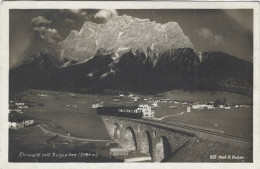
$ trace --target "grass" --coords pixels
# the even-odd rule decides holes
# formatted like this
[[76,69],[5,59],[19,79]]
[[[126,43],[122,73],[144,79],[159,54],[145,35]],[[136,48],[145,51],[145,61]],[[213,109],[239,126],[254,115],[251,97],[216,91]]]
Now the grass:
[[[214,93],[206,92],[195,92],[193,93],[175,90],[157,95],[138,95],[140,100],[135,102],[127,96],[122,97],[120,101],[113,101],[113,97],[118,97],[118,95],[101,95],[79,94],[39,90],[28,90],[19,94],[19,100],[34,103],[36,105],[23,111],[25,115],[34,118],[37,122],[41,124],[50,131],[57,132],[61,134],[96,139],[108,139],[109,137],[107,130],[100,117],[96,115],[96,110],[91,108],[92,104],[103,101],[105,106],[119,106],[123,105],[132,106],[142,104],[152,104],[144,99],[151,97],[155,100],[157,99],[168,98],[172,100],[187,101],[197,101],[203,103],[217,99],[223,100],[224,97],[228,103],[239,104],[252,104],[253,100],[251,97],[227,92],[218,92]],[[10,135],[9,160],[17,162],[90,162],[103,162],[112,161],[109,158],[109,147],[117,145],[105,145],[105,143],[94,143],[71,140],[48,134],[45,135],[38,127],[35,126],[15,131],[10,131]],[[253,130],[253,112],[252,108],[233,108],[229,110],[222,109],[212,110],[193,110],[189,113],[185,112],[187,108],[187,105],[171,103],[164,103],[158,102],[159,107],[155,108],[156,117],[162,117],[170,115],[176,115],[184,111],[184,115],[165,118],[163,121],[172,122],[176,122],[221,130],[225,131],[225,133],[231,134],[248,138],[252,138]],[[96,152],[100,155],[98,159],[88,158],[71,159],[49,158],[41,158],[37,159],[31,158],[17,158],[20,151],[31,153],[39,152],[43,153],[52,152],[62,153],[67,152]],[[39,96],[44,93],[47,96]]]
[[240,136],[240,137],[252,139],[253,137],[253,112],[252,108],[233,108],[229,110],[222,109],[212,110],[193,110],[192,109],[190,113],[185,113],[181,116],[177,116],[171,117],[164,119],[165,121],[172,122],[178,122],[186,124],[191,124],[197,126],[203,127],[210,128],[223,131],[227,134],[230,134],[236,136]]
[[[118,101],[113,101],[113,98],[118,97],[118,95],[101,95],[79,94],[60,92],[37,90],[28,90],[25,92],[20,94],[20,99],[35,102],[35,107],[31,107],[30,109],[24,111],[24,114],[36,119],[46,121],[51,128],[50,130],[54,130],[60,132],[69,133],[75,136],[97,139],[108,139],[109,136],[105,127],[100,117],[96,115],[96,110],[91,108],[91,105],[98,102],[103,101],[105,106],[122,106],[120,105],[132,106],[142,104],[151,104],[150,102],[143,100],[150,97],[154,100],[165,98],[182,101],[199,101],[200,103],[204,103],[218,99],[223,100],[224,97],[228,103],[237,104],[252,104],[252,97],[226,92],[217,92],[213,93],[209,92],[193,92],[193,93],[175,90],[157,95],[137,95],[140,97],[140,101],[135,102],[126,95]],[[177,121],[190,124],[198,125],[204,127],[208,127],[224,131],[236,135],[248,137],[252,137],[253,112],[252,108],[233,108],[230,110],[225,110],[225,109],[193,111],[190,113],[185,113],[180,116],[174,116],[163,119],[169,121]],[[182,112],[186,112],[188,104],[187,105],[181,104],[158,102],[159,107],[155,108],[156,117],[162,117],[170,115],[177,115]],[[41,106],[37,103],[43,103],[45,106]],[[46,96],[41,96],[43,94]]]
[[[9,161],[12,162],[118,162],[118,160],[111,160],[109,153],[109,145],[105,142],[88,142],[76,140],[67,139],[56,135],[45,133],[36,126],[30,127],[18,130],[9,130]],[[75,153],[73,154],[85,153],[98,154],[98,156],[92,157],[72,157],[60,158],[59,156],[53,157],[52,155],[53,153],[58,154],[62,154]],[[39,157],[19,157],[21,152],[28,154],[32,154],[39,153],[42,155]],[[47,154],[50,153],[52,157],[44,157],[43,154]]]
[[221,101],[225,98],[227,103],[238,104],[248,104],[252,105],[253,103],[253,97],[243,95],[235,93],[227,92],[198,92],[200,91],[194,92],[187,92],[178,90],[174,90],[164,93],[166,97],[172,99],[190,101],[200,101],[201,103],[205,103],[211,101],[215,101],[216,99],[220,99]]

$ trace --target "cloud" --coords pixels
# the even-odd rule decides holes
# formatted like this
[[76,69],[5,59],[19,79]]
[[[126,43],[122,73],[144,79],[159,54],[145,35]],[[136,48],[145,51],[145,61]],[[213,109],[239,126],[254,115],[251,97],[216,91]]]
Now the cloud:
[[202,39],[206,41],[210,44],[216,46],[222,45],[225,44],[225,40],[223,36],[221,35],[215,34],[210,30],[206,28],[199,28],[201,29],[197,29],[194,31],[198,38]]
[[64,18],[64,23],[68,25],[73,25],[71,26],[75,27],[75,23],[72,19],[66,18],[65,20]]
[[34,31],[39,33],[40,38],[46,41],[51,44],[56,44],[59,40],[60,42],[61,38],[59,34],[56,29],[47,28],[43,26],[39,27],[37,27],[33,28]]
[[49,25],[52,23],[52,20],[49,20],[42,16],[38,16],[34,18],[31,20],[31,23],[35,26],[43,26],[46,25],[44,26]]
[[73,15],[78,17],[85,18],[83,19],[88,20],[92,17],[94,17],[92,15],[87,13],[85,10],[79,9],[63,9],[59,10],[65,13]]
[[32,30],[39,35],[40,38],[51,44],[55,44],[62,39],[57,30],[53,28],[49,28],[49,27],[52,22],[52,20],[49,20],[42,16],[38,16],[32,19],[31,20]]
[[109,20],[110,18],[118,16],[118,14],[116,10],[112,9],[101,9],[103,10],[99,10],[94,16],[95,19],[99,19],[105,21]]

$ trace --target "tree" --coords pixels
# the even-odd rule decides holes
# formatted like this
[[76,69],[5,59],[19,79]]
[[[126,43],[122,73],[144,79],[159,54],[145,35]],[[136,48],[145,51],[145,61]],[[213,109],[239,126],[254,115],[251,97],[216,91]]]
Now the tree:
[[223,105],[227,103],[226,102],[225,96],[222,103]]
[[214,102],[214,107],[217,107],[222,104],[220,99],[216,99]]

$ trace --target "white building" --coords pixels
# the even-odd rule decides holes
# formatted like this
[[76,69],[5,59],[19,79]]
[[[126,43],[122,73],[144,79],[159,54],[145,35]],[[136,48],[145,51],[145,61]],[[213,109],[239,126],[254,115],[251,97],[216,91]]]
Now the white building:
[[23,114],[23,113],[21,109],[14,109],[14,111],[16,111],[18,113]]
[[139,104],[138,109],[142,110],[143,114],[143,118],[153,118],[155,116],[154,111],[153,112],[151,106],[147,105],[140,105]]
[[27,126],[34,124],[34,120],[26,120],[25,122],[24,120],[24,125]]
[[204,108],[209,109],[214,109],[216,108],[212,105],[206,105],[206,107]]
[[132,101],[136,101],[134,102],[138,101],[138,98],[136,97],[131,98],[134,100]]
[[197,105],[192,105],[192,109],[196,110],[199,109],[205,109],[203,108],[207,105],[205,104],[195,104]]
[[158,102],[156,101],[151,105],[154,107],[158,107]]
[[226,106],[225,109],[231,109],[231,107],[230,106]]
[[17,129],[24,128],[33,124],[34,124],[34,120],[25,120],[25,121],[18,123],[20,122],[9,122],[8,125],[9,123],[9,128],[12,129],[16,130]]
[[95,104],[92,104],[92,108],[94,108],[103,107],[103,103],[99,103]]
[[192,109],[196,110],[201,109],[214,109],[216,108],[212,105],[202,104],[195,104],[197,105],[192,105]]
[[25,104],[23,103],[15,103],[15,105],[19,106],[23,106]]
[[15,122],[9,122],[8,125],[9,123],[9,128],[12,129],[17,129],[17,123]]
[[44,97],[48,96],[45,94],[39,94],[39,96]]
[[220,105],[217,107],[221,108],[224,108],[224,105]]
[[23,106],[23,109],[28,109],[30,107],[26,106]]
[[130,95],[127,97],[131,98],[135,96],[133,94],[128,94]]

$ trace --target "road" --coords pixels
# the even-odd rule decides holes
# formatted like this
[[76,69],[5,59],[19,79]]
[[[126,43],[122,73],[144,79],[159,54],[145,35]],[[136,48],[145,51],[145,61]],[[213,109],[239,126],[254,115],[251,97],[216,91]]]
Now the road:
[[37,127],[39,127],[43,132],[52,134],[57,135],[61,137],[71,139],[83,141],[87,141],[100,142],[106,142],[111,141],[113,140],[98,139],[87,139],[81,138],[70,136],[60,134],[55,132],[49,131],[45,129],[40,125],[37,125]]
[[181,113],[174,115],[162,116],[164,117],[158,118],[153,118],[156,120],[160,120],[160,121],[166,118],[175,116],[179,116],[185,113],[186,112],[181,112]]

